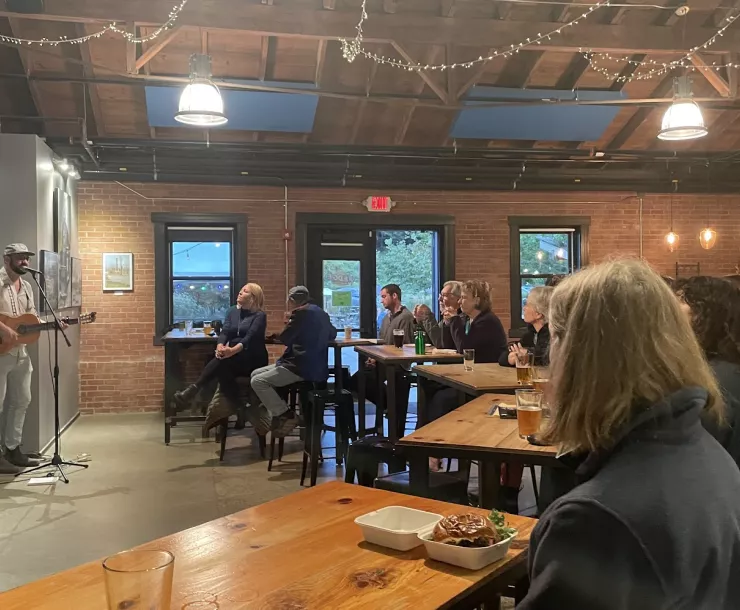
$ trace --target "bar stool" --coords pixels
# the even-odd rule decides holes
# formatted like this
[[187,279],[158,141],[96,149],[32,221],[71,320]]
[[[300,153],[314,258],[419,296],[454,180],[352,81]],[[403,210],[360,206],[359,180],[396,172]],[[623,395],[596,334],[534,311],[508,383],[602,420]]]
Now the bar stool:
[[406,461],[402,456],[400,450],[388,438],[380,436],[367,436],[352,443],[349,449],[346,465],[345,478],[345,483],[355,483],[355,477],[360,485],[372,488],[374,481],[378,475],[378,468],[381,463],[387,464],[389,471],[393,473],[406,471]]

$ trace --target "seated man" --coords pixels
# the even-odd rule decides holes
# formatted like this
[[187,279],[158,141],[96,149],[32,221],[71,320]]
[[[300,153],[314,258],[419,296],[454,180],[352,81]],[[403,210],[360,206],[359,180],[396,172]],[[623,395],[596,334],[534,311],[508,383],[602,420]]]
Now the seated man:
[[459,281],[448,281],[444,284],[439,296],[440,321],[435,320],[431,309],[425,304],[416,305],[413,313],[416,323],[424,329],[426,341],[437,348],[455,349],[449,325],[443,323],[444,319],[443,313],[450,310],[455,311],[458,315],[462,313],[459,307],[462,285]]
[[329,343],[336,338],[337,331],[333,326],[327,313],[315,304],[310,303],[310,294],[304,286],[296,286],[288,292],[288,308],[291,316],[278,338],[286,347],[284,353],[275,364],[257,369],[251,374],[251,387],[263,404],[271,418],[271,430],[282,435],[289,434],[298,423],[298,418],[276,390],[302,381],[322,382],[328,379],[328,367],[327,356]]

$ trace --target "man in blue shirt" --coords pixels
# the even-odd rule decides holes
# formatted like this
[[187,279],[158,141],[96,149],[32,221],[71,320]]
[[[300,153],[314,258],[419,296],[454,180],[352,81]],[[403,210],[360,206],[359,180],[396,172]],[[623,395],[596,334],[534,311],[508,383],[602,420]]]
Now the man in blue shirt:
[[271,416],[271,430],[282,435],[288,434],[298,423],[298,417],[276,390],[302,381],[325,382],[329,374],[327,356],[329,343],[336,338],[337,331],[332,324],[327,313],[311,302],[308,290],[303,286],[296,286],[288,292],[288,308],[291,316],[278,338],[286,347],[284,353],[275,364],[255,370],[251,376],[251,386]]

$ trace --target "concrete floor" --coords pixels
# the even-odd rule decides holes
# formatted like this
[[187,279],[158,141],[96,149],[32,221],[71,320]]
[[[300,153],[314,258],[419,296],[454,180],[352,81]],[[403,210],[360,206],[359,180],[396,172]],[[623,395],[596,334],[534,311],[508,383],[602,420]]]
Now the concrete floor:
[[[62,456],[70,461],[83,451],[93,456],[88,470],[69,469],[70,484],[57,483],[54,487],[29,487],[24,480],[0,479],[0,592],[48,575],[294,492],[300,489],[300,443],[296,440],[287,440],[285,461],[267,472],[266,462],[260,459],[252,431],[231,432],[225,463],[219,463],[216,442],[200,440],[200,427],[179,427],[174,429],[171,446],[164,446],[162,416],[157,414],[82,416],[63,436]],[[343,477],[343,470],[327,459],[320,470],[320,482]],[[533,506],[531,485],[526,479],[519,503],[522,508]],[[329,436],[323,444],[333,445]]]

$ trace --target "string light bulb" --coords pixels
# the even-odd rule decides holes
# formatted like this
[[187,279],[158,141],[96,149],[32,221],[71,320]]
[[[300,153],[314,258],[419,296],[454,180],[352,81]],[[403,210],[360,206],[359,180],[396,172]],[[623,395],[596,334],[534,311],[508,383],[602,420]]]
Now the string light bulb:
[[699,235],[699,241],[702,248],[706,250],[710,250],[716,245],[717,235],[716,231],[709,227],[707,227],[702,229]]

